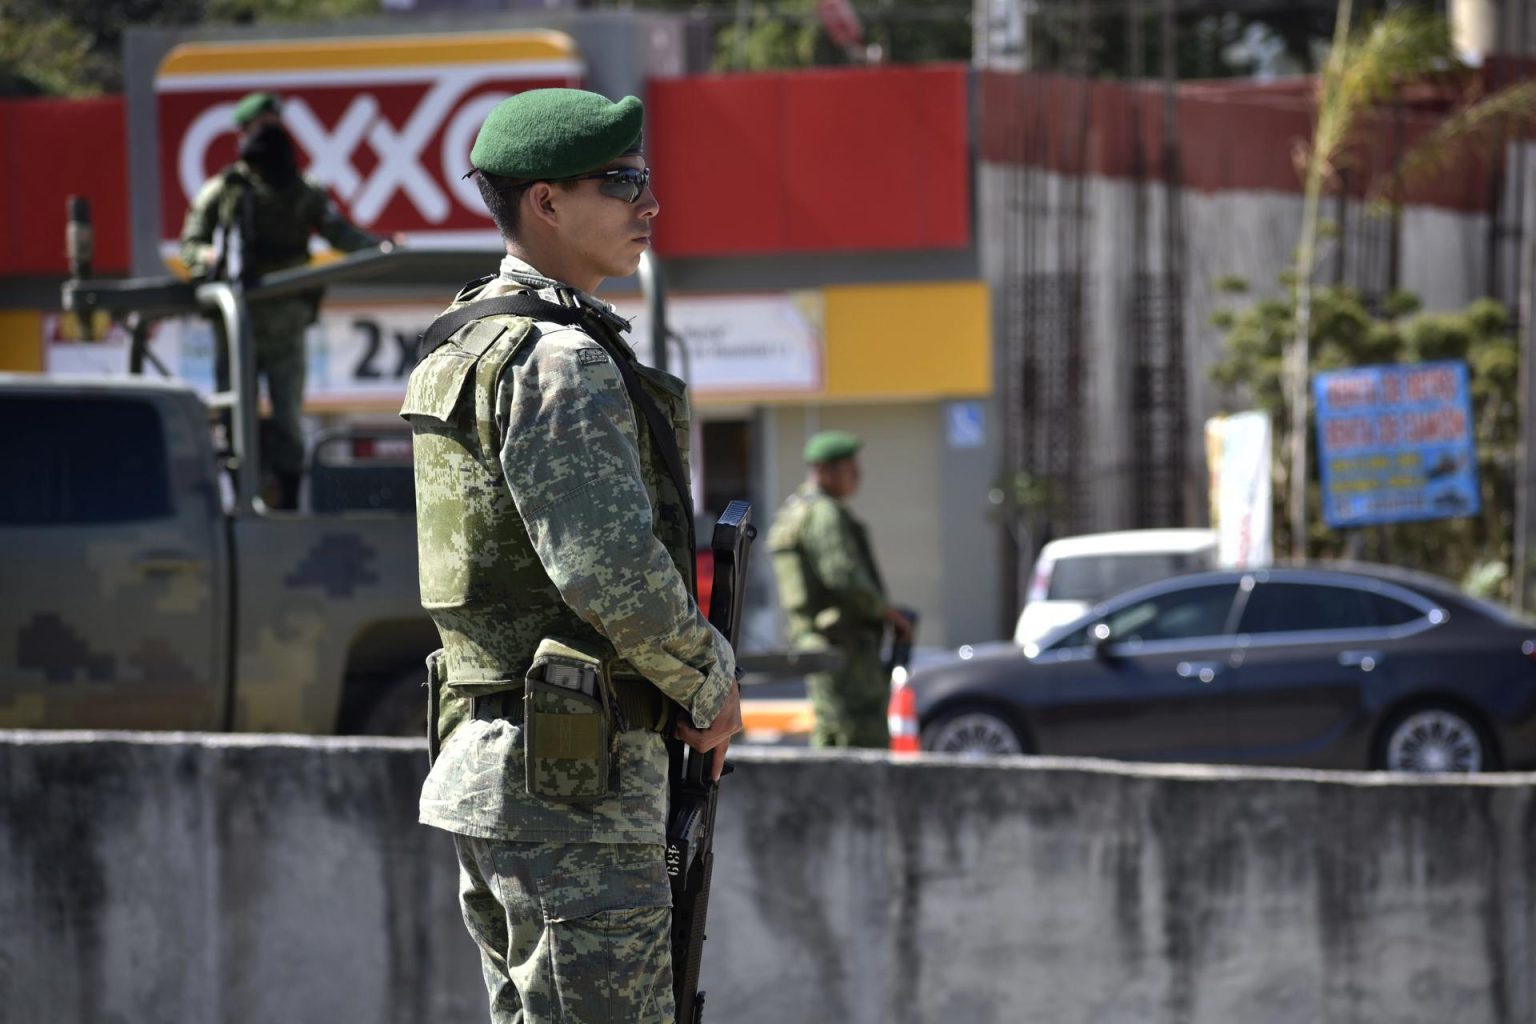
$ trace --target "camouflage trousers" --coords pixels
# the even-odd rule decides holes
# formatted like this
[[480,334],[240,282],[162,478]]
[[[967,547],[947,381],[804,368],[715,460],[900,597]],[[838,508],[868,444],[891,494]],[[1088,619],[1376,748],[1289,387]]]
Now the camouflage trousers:
[[870,640],[840,641],[838,645],[847,660],[837,672],[812,674],[807,677],[807,686],[816,719],[811,741],[817,747],[859,747],[884,749],[889,747],[888,716],[889,682],[881,664],[877,634]]
[[492,1024],[668,1024],[674,1020],[670,942],[671,898],[662,845],[509,842],[454,835],[460,870],[460,903],[469,933],[479,948]]
[[[258,377],[265,378],[272,413],[269,429],[262,434],[261,468],[275,473],[297,475],[303,470],[304,442],[301,416],[307,365],[304,334],[313,314],[313,307],[308,300],[275,300],[250,306],[250,322]],[[217,386],[224,391],[230,386],[226,347],[221,333],[215,340],[215,373]]]

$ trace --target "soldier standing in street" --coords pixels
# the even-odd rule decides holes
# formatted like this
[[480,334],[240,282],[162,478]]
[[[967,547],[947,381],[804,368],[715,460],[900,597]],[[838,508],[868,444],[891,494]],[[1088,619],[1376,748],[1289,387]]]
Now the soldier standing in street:
[[[350,252],[378,244],[381,240],[353,226],[337,210],[322,186],[300,174],[294,144],[282,121],[280,99],[268,92],[247,94],[236,106],[233,119],[240,130],[239,159],[203,185],[186,215],[181,235],[181,258],[193,277],[253,280],[260,275],[307,263],[311,233],[319,233],[333,248]],[[265,376],[272,409],[271,427],[261,446],[263,474],[271,477],[270,504],[277,508],[296,509],[304,455],[301,415],[307,362],[304,344],[305,328],[316,320],[321,293],[314,293],[252,303],[250,323],[258,374]],[[229,389],[228,351],[221,338],[215,345],[215,375],[219,390]]]
[[806,678],[816,718],[813,745],[884,748],[889,744],[887,710],[890,683],[883,672],[880,651],[884,627],[888,624],[903,638],[910,636],[912,622],[888,602],[865,526],[851,514],[844,502],[858,490],[861,477],[857,454],[863,443],[855,436],[837,430],[814,434],[804,449],[808,478],[777,513],[768,537],[781,603],[787,616],[790,643],[803,650],[837,650],[845,657],[842,667],[835,672],[813,673]]
[[571,89],[542,89],[504,99],[486,117],[471,151],[472,173],[507,248],[499,274],[470,284],[427,332],[402,411],[413,427],[422,600],[445,644],[429,661],[429,746],[437,753],[421,794],[420,821],[455,834],[463,916],[480,953],[494,1023],[600,1022],[656,1024],[673,1021],[670,890],[664,858],[668,763],[663,734],[668,730],[698,751],[713,751],[715,778],[741,718],[734,654],[689,593],[693,559],[686,461],[689,410],[682,381],[638,363],[620,333],[629,325],[591,294],[605,278],[635,273],[659,208],[641,152],[642,104]]

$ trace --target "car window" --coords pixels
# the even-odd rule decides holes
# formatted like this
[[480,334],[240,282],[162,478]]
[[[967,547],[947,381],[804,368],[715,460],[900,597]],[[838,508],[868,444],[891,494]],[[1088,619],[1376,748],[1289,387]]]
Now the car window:
[[1405,624],[1425,616],[1425,612],[1402,601],[1377,593],[1371,593],[1370,597],[1375,608],[1378,626],[1387,627]]
[[1309,583],[1269,582],[1256,585],[1247,603],[1239,630],[1243,633],[1262,633],[1380,628],[1405,623],[1421,616],[1421,612],[1406,603],[1369,591],[1353,587]]
[[[1236,592],[1235,582],[1200,586],[1171,591],[1124,606],[1111,612],[1102,620],[1109,625],[1111,639],[1116,642],[1174,640],[1223,635]],[[1088,645],[1092,622],[1053,642],[1050,650],[1060,650]]]
[[1093,554],[1064,557],[1056,560],[1052,569],[1047,594],[1048,600],[1074,600],[1092,603],[1126,590],[1172,576],[1207,568],[1210,563],[1209,554],[1200,552],[1163,552],[1139,554]]
[[146,402],[134,399],[69,397],[66,401],[20,395],[0,404],[0,479],[13,482],[0,489],[0,525],[32,525],[130,522],[170,516],[172,508],[162,426],[157,411]]

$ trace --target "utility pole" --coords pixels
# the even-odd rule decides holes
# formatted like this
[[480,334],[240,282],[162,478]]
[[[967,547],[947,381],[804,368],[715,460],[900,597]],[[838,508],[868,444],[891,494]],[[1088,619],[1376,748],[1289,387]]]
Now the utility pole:
[[[1518,132],[1505,135],[1512,148],[1511,187],[1505,191],[1512,199],[1507,230],[1516,237],[1512,326],[1519,352],[1518,413],[1519,426],[1512,539],[1512,603],[1522,611],[1536,610],[1536,430],[1536,314],[1536,232],[1528,222],[1528,190],[1531,186],[1528,164],[1529,143]],[[1458,51],[1481,60],[1499,39],[1504,41],[1503,48],[1518,54],[1531,53],[1529,5],[1523,2],[1503,3],[1494,8],[1464,0],[1451,8]],[[1501,212],[1496,205],[1491,232],[1496,239],[1502,227]],[[1491,262],[1490,271],[1497,275],[1497,260]]]
[[[1514,605],[1525,612],[1536,608],[1536,552],[1532,548],[1536,532],[1536,445],[1532,429],[1536,424],[1536,315],[1532,315],[1536,294],[1536,232],[1527,223],[1526,189],[1530,186],[1526,156],[1530,144],[1517,134],[1513,138],[1513,227],[1518,243],[1515,258],[1516,283],[1513,325],[1519,350],[1519,428],[1512,552],[1512,596]],[[1517,15],[1510,18],[1523,30],[1524,17]]]
[[[1536,231],[1525,230],[1517,264],[1519,280],[1515,325],[1519,350],[1519,440],[1517,458],[1513,553],[1513,601],[1518,608],[1528,611],[1536,607],[1536,574],[1533,570],[1533,537],[1536,533],[1536,446],[1532,428],[1536,425],[1536,318],[1531,315],[1536,289]],[[1525,188],[1526,176],[1524,144],[1517,143],[1517,188]]]

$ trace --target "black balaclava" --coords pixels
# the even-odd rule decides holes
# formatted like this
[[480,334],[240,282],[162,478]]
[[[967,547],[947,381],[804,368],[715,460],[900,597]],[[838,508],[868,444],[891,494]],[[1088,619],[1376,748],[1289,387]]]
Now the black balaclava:
[[239,156],[272,185],[281,187],[298,178],[297,156],[292,138],[281,122],[270,121],[264,123],[242,137],[239,148]]

